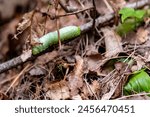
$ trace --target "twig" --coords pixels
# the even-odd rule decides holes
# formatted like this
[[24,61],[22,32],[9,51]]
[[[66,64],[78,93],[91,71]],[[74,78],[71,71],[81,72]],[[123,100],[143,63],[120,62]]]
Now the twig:
[[113,10],[111,6],[110,5],[107,0],[103,0],[110,12],[113,12]]
[[[17,57],[7,61],[1,64],[0,65],[0,73],[2,73],[6,71],[19,65],[25,63],[23,62],[29,61],[35,59],[35,57],[33,56],[31,56],[31,50],[30,50],[26,52]],[[28,54],[29,55],[30,53],[30,56],[29,56],[26,55]],[[26,57],[25,59],[25,56],[28,56]]]
[[58,18],[72,15],[75,15],[82,12],[93,9],[95,7],[91,7],[87,8],[80,10],[70,13],[68,13],[61,15],[52,16],[49,14],[45,12],[42,12],[38,10],[37,11],[42,13],[42,14],[46,15],[50,17],[50,19],[55,20],[53,19],[58,19]]
[[6,96],[7,93],[13,86],[23,73],[28,69],[30,65],[27,65],[18,75],[13,81],[6,91],[5,94]]
[[[59,23],[59,18],[56,18],[56,25],[58,37],[59,47],[60,51],[61,49],[61,43],[60,36],[59,27],[60,21]],[[58,8],[59,0],[55,0],[55,11],[56,17],[59,13]]]
[[141,96],[145,96],[150,94],[150,93],[139,93],[137,94],[130,95],[126,96],[123,96],[119,98],[115,99],[116,100],[122,100],[133,97]]
[[91,7],[87,8],[84,8],[86,9],[76,11],[71,13],[63,14],[65,15],[59,15],[55,17],[62,17],[72,15],[74,15],[85,11],[93,9],[95,7]]
[[[4,72],[19,65],[24,63],[25,62],[30,61],[28,60],[32,60],[34,59],[38,56],[39,56],[41,55],[37,55],[36,57],[34,56],[29,56],[25,58],[27,59],[23,59],[22,55],[23,56],[25,56],[25,53],[23,53],[23,54],[17,57],[5,62],[1,64],[0,65],[0,73]],[[96,19],[95,25],[98,26],[98,25],[103,24],[109,21],[114,18],[114,14],[112,12],[111,14],[107,14],[103,16]],[[138,2],[136,3],[138,4],[132,3],[134,4],[126,5],[131,7],[134,8],[138,8],[146,5],[150,3],[149,2],[148,0],[142,0]],[[93,22],[92,20],[91,22],[84,24],[80,26],[81,32],[82,34],[88,31],[92,28]],[[27,53],[28,53],[32,51],[28,51]]]
[[[93,27],[92,25],[93,29],[95,28],[95,26],[96,14],[96,7],[95,0],[92,0],[93,4],[93,8],[94,6],[93,10],[94,14],[93,21]],[[92,33],[94,34],[95,32],[95,31]]]
[[63,0],[59,0],[59,3],[61,7],[65,10],[65,12],[69,13],[77,11],[77,8],[72,7],[68,6],[65,5],[62,1]]

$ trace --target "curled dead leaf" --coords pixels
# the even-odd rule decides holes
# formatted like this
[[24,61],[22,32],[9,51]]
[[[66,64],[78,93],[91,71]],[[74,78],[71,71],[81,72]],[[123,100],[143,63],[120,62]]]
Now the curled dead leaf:
[[67,82],[63,80],[58,82],[52,83],[47,83],[46,86],[48,89],[48,91],[46,93],[46,98],[49,98],[53,100],[57,100],[64,99],[62,100],[70,98],[69,89],[67,86]]
[[83,84],[83,77],[82,79],[83,71],[83,63],[84,63],[83,59],[79,56],[75,56],[76,60],[76,64],[74,69],[73,72],[68,75],[68,86],[70,90],[70,93],[71,97],[78,95],[80,89],[82,88]]
[[104,33],[105,40],[106,52],[105,57],[110,57],[114,56],[119,53],[122,52],[123,52],[122,44],[121,41],[121,37],[115,33],[115,32],[112,28],[108,27],[104,27],[106,28],[102,28],[102,32]]
[[141,44],[147,41],[149,37],[148,36],[149,31],[143,28],[139,28],[136,34],[136,39],[137,37],[138,44]]

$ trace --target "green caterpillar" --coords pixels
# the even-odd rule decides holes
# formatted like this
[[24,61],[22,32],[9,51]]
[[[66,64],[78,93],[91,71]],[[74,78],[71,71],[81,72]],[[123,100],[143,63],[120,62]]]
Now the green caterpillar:
[[[55,32],[51,32],[43,36],[39,39],[39,43],[42,43],[38,45],[37,45],[32,48],[32,54],[35,55],[40,53],[48,48],[48,47],[58,43],[59,39],[58,41],[58,35],[57,31],[53,31]],[[63,28],[62,27],[59,31],[60,35],[60,38],[61,42],[71,39],[72,39],[79,36],[81,34],[81,30],[80,27],[74,26],[68,26]]]

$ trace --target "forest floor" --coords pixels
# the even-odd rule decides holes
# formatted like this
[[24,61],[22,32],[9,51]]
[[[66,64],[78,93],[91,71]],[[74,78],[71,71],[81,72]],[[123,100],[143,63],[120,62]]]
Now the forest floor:
[[[80,26],[92,21],[92,27],[73,40],[64,43],[60,42],[41,54],[33,57],[25,62],[13,66],[5,70],[0,66],[3,72],[0,73],[0,99],[21,100],[44,100],[48,99],[55,100],[64,100],[68,99],[75,100],[108,100],[112,99],[135,100],[150,99],[148,95],[150,90],[150,27],[149,23],[150,19],[149,17],[144,18],[143,22],[133,30],[121,37],[116,31],[116,27],[121,23],[121,16],[118,11],[131,3],[135,9],[136,8],[144,10],[149,8],[150,0],[31,0],[1,0],[0,7],[0,64],[6,62],[15,58],[32,49],[33,46],[38,45],[37,40],[44,35],[50,32],[57,31],[62,27],[71,26]],[[107,16],[113,16],[109,20],[105,19],[103,23],[98,23],[102,21],[96,19]]]

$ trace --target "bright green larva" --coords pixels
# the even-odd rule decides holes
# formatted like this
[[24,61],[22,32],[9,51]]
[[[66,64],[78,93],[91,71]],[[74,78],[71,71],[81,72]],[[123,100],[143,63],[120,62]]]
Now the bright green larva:
[[[34,55],[38,54],[43,51],[47,49],[48,47],[58,43],[58,34],[56,30],[55,32],[51,32],[43,36],[39,39],[39,43],[42,43],[39,45],[37,45],[32,48],[32,54]],[[62,27],[59,31],[60,35],[60,38],[61,42],[71,39],[72,39],[79,36],[81,34],[81,30],[80,27],[74,26],[68,26],[63,28]]]

